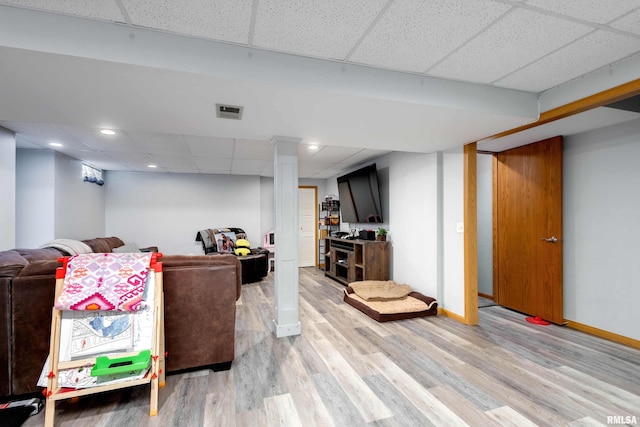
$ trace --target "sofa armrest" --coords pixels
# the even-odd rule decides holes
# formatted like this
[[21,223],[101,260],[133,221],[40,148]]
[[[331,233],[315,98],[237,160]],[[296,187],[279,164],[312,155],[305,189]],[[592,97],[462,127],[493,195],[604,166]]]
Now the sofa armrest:
[[166,370],[172,372],[229,362],[234,360],[236,302],[236,268],[232,265],[207,265],[177,266],[169,267],[163,260],[163,276],[165,303],[165,335],[166,349],[168,353]]
[[37,384],[39,373],[49,351],[51,319],[51,315],[54,299],[56,281],[55,272],[59,264],[56,260],[39,260],[30,263],[13,279],[11,297],[11,311],[13,331],[11,338],[13,353],[11,362],[11,392],[15,395],[38,392]]
[[230,265],[235,268],[235,282],[236,300],[240,299],[242,288],[242,266],[237,256],[229,254],[218,254],[214,255],[166,255],[161,258],[164,268],[179,267],[208,266],[219,266]]

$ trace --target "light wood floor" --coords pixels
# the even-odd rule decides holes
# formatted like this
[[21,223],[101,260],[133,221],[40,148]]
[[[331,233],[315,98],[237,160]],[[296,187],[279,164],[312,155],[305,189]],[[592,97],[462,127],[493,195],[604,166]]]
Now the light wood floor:
[[[607,416],[635,416],[640,423],[640,351],[557,326],[528,325],[523,315],[495,306],[480,309],[480,326],[469,327],[442,316],[378,324],[341,300],[343,286],[323,276],[321,271],[307,267],[300,271],[300,315],[303,333],[299,336],[277,339],[270,330],[273,314],[273,284],[271,274],[267,280],[243,286],[243,296],[237,312],[236,357],[231,370],[223,372],[201,371],[168,377],[166,387],[160,390],[160,409],[157,417],[148,416],[148,385],[83,399],[76,403],[64,402],[57,404],[56,426],[287,426],[493,426],[586,426],[607,425]],[[26,421],[25,426],[41,426],[44,419],[44,411]]]

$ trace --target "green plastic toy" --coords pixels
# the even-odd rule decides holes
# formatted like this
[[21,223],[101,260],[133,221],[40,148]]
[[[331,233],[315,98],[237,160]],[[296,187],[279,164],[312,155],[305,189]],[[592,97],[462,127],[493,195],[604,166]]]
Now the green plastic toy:
[[96,363],[91,371],[91,376],[95,377],[133,371],[138,371],[147,368],[149,365],[151,354],[151,350],[143,350],[136,355],[132,355],[116,358],[110,358],[107,356],[100,356],[96,358]]

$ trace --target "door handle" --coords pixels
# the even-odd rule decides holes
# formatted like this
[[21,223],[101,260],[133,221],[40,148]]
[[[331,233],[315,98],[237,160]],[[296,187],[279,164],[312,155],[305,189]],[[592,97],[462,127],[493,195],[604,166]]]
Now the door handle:
[[541,238],[541,240],[552,243],[555,243],[559,240],[554,236],[553,236],[549,238]]

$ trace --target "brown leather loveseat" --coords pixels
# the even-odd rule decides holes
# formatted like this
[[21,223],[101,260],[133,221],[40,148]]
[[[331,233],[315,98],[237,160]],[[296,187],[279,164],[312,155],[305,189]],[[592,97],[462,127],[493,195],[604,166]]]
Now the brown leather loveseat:
[[[241,294],[241,264],[235,255],[206,256],[202,255],[193,256],[171,255],[162,257],[164,274],[165,308],[165,347],[168,354],[166,368],[168,373],[205,367],[228,370],[234,358],[236,302]],[[49,351],[51,314],[54,301],[55,271],[59,264],[57,258],[68,254],[56,248],[38,249],[16,249],[0,252],[0,396],[16,396],[41,391],[36,385],[41,369]],[[123,241],[116,237],[90,239],[82,241],[95,252],[107,252],[124,245]]]

